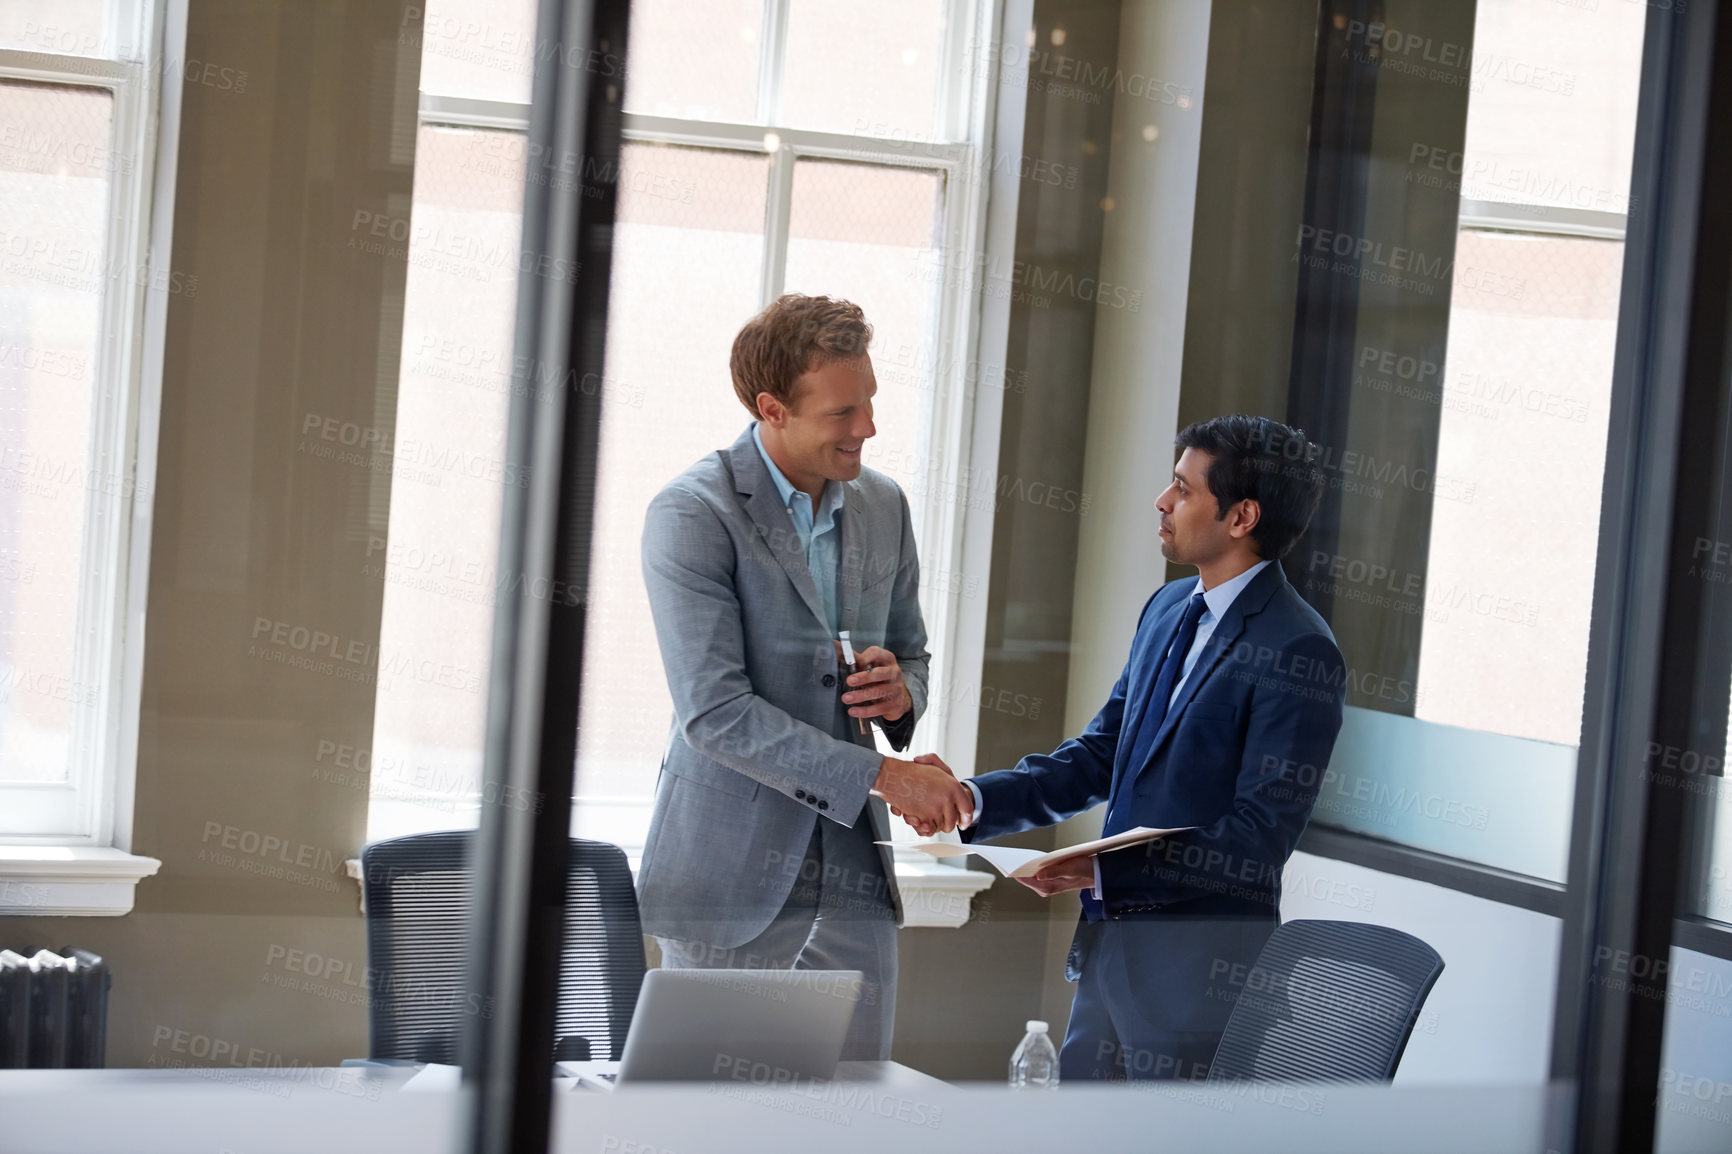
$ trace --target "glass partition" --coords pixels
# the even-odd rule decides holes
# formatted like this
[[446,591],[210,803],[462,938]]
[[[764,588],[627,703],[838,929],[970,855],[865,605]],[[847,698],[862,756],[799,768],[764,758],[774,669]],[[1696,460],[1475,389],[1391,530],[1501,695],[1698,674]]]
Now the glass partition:
[[[1567,1122],[1597,1089],[1572,1083],[1608,1027],[1582,1009],[1621,981],[1663,1000],[1663,1036],[1637,1013],[1625,1047],[1662,1046],[1659,1083],[1615,1087],[1653,1104],[1655,1149],[1723,1150],[1732,1128],[1732,821],[1724,779],[1732,688],[1726,379],[1708,385],[1712,268],[1674,316],[1641,313],[1660,204],[1631,191],[1701,174],[1642,168],[1694,79],[1655,73],[1684,4],[1320,0],[651,0],[592,8],[630,33],[590,43],[589,8],[530,0],[228,5],[202,0],[99,0],[0,11],[0,1029],[0,1058],[90,1069],[0,1071],[0,1112],[30,1148],[146,1148],[497,1149],[508,1131],[551,1149],[924,1148],[1164,1144],[1186,1149],[1606,1149]],[[1642,768],[1665,861],[1606,858],[1619,817],[1597,735],[1643,703],[1592,696],[1629,654],[1653,656],[1664,690]],[[1665,958],[1604,948],[1609,871],[1628,865],[1654,893],[1682,892]],[[1655,469],[1677,473],[1671,554],[1614,564],[1615,504]],[[1679,325],[1698,335],[1676,433],[1626,419],[1667,387],[1631,365]],[[1611,655],[1593,647],[1653,569],[1667,574],[1663,630]],[[538,143],[553,68],[602,95],[568,150]],[[878,721],[856,719],[840,632],[887,690]],[[1002,864],[1109,835],[1136,838],[1019,881]],[[1699,51],[1732,77],[1731,36]]]

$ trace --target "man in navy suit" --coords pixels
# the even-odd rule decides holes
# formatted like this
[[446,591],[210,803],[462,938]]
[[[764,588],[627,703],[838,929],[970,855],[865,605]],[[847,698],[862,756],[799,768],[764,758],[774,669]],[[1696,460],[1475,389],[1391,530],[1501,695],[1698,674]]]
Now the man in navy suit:
[[1045,896],[1080,889],[1084,910],[1067,962],[1066,977],[1079,983],[1061,1055],[1062,1080],[1196,1078],[1205,1074],[1247,971],[1278,924],[1281,872],[1307,821],[1342,720],[1347,671],[1330,629],[1288,583],[1278,562],[1305,530],[1325,488],[1314,446],[1299,432],[1265,418],[1227,415],[1183,429],[1172,483],[1156,501],[1163,555],[1174,563],[1197,567],[1198,577],[1175,580],[1156,591],[1142,611],[1126,666],[1106,703],[1083,733],[1056,749],[964,783],[975,793],[974,819],[964,838],[984,840],[1056,823],[1106,802],[1103,837],[1141,826],[1196,829],[1116,852],[1059,863],[1025,882]]

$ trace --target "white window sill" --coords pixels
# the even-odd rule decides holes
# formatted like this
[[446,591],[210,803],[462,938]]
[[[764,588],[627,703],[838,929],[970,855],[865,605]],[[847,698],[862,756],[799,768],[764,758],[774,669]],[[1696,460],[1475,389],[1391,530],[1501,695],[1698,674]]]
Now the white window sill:
[[970,920],[973,895],[992,886],[994,874],[944,864],[933,859],[911,860],[898,857],[895,863],[898,886],[902,896],[905,928],[960,928]]
[[[904,928],[960,928],[969,921],[973,895],[992,886],[994,874],[960,868],[929,859],[909,860],[899,856],[895,863],[898,885],[903,901]],[[359,884],[363,876],[360,859],[350,859],[345,862],[347,875]],[[629,860],[635,878],[638,862],[635,854]],[[363,891],[360,912],[365,912]]]
[[160,860],[106,847],[71,847],[36,845],[0,845],[0,916],[121,916],[133,909],[135,887],[140,880],[158,872]]

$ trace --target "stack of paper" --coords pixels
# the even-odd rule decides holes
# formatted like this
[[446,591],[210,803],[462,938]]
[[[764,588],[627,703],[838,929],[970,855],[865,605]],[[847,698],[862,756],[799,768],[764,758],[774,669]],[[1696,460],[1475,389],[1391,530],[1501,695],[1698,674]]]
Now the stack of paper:
[[907,843],[879,842],[883,845],[897,844],[941,858],[974,855],[986,860],[1004,876],[1012,878],[1030,877],[1056,862],[1079,856],[1090,856],[1148,842],[1197,826],[1168,828],[1138,827],[1113,836],[1048,852],[994,845],[967,845],[938,841]]

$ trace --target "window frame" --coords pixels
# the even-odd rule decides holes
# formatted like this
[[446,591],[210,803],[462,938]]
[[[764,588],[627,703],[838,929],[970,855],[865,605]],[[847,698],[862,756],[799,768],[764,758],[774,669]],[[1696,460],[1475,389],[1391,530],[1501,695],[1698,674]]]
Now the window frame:
[[[87,500],[82,535],[73,680],[94,690],[97,704],[75,723],[66,782],[0,782],[0,796],[11,813],[27,813],[19,826],[0,834],[0,914],[119,916],[131,910],[137,881],[158,871],[160,860],[130,854],[142,687],[142,652],[167,307],[173,281],[169,260],[181,85],[165,83],[164,63],[184,49],[187,0],[111,0],[106,25],[107,42],[129,60],[0,47],[0,79],[104,89],[112,94],[110,155],[130,161],[111,172],[101,274],[109,283],[102,293],[97,349],[90,376],[93,400],[85,469],[86,490],[115,489],[106,501]],[[90,486],[92,474],[117,480],[114,485]]]
[[[759,300],[766,305],[784,290],[795,166],[802,160],[838,160],[939,173],[944,179],[943,243],[948,267],[976,267],[986,254],[989,163],[999,54],[992,53],[992,67],[971,66],[989,29],[998,27],[1002,0],[947,0],[935,126],[929,140],[918,135],[878,137],[797,128],[783,121],[780,110],[789,0],[765,0],[756,118],[752,123],[703,120],[625,112],[624,141],[770,155]],[[935,331],[933,388],[921,392],[917,459],[932,459],[935,450],[960,475],[967,476],[976,438],[976,389],[970,387],[969,366],[979,362],[981,301],[969,277],[941,277]],[[916,729],[915,744],[944,748],[947,736],[975,718],[957,716],[955,694],[941,691],[963,670],[980,671],[981,642],[967,654],[960,582],[943,581],[922,599],[932,656],[927,710]],[[960,573],[969,518],[983,518],[989,535],[992,513],[946,497],[946,486],[911,496],[921,562],[925,573]],[[967,921],[969,896],[990,884],[990,876],[918,858],[899,862],[899,876],[923,890],[909,906],[909,924],[955,926]],[[419,96],[419,125],[529,132],[530,104],[422,92]],[[636,864],[649,820],[650,799],[583,793],[581,778],[573,802],[600,820],[586,833],[620,844]],[[972,774],[972,765],[957,764],[958,773]]]

